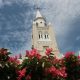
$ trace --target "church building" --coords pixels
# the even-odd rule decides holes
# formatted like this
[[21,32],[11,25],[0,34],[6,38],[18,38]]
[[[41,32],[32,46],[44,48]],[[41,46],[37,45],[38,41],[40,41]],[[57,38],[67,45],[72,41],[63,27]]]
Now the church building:
[[59,53],[59,50],[57,44],[54,31],[53,32],[53,28],[51,24],[52,23],[47,23],[45,19],[41,14],[39,10],[39,8],[36,13],[36,16],[33,22],[32,27],[32,48],[33,48],[37,49],[40,53],[41,55],[45,55],[45,52],[46,48],[52,48],[53,49],[53,53],[56,55],[60,54]]

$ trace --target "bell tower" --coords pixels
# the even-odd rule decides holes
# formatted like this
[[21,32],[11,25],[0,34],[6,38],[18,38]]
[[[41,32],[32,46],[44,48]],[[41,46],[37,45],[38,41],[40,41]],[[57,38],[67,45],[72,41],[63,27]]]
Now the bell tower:
[[59,52],[57,44],[55,37],[55,35],[53,31],[53,26],[52,28],[51,23],[48,23],[48,25],[45,19],[41,14],[38,8],[37,10],[36,17],[33,22],[32,29],[32,48],[36,48],[41,54],[41,55],[45,55],[45,49],[48,48],[52,48],[53,49],[53,53],[56,55],[58,55]]

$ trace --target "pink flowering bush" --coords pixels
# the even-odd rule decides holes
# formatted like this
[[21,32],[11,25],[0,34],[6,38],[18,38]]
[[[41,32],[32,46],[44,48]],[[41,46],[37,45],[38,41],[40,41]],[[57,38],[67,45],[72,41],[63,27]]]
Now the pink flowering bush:
[[65,73],[66,67],[65,68],[64,64],[62,64],[62,60],[60,60],[55,57],[53,57],[52,50],[53,49],[46,49],[46,53],[45,51],[46,55],[45,56],[41,56],[36,49],[34,49],[30,51],[26,51],[26,57],[23,61],[23,62],[20,66],[20,70],[26,69],[25,70],[27,71],[22,72],[25,74],[21,76],[21,79],[19,75],[19,80],[27,80],[25,79],[30,80],[65,80],[67,76],[66,71]]
[[66,80],[80,80],[80,57],[75,55],[74,52],[67,52],[65,55],[64,59],[65,63],[66,70],[67,76]]
[[[45,56],[40,55],[38,51],[35,49],[29,50],[31,51],[26,51],[25,57],[24,57],[22,61],[22,57],[21,53],[19,56],[12,57],[12,55],[10,58],[10,54],[12,53],[8,52],[8,50],[3,48],[1,49],[0,50],[0,80],[80,80],[80,56],[75,56],[74,52],[67,52],[63,58],[59,59],[55,57],[54,58],[54,53],[52,53],[52,49],[51,48],[47,48],[45,52]],[[22,63],[20,61],[21,59]]]
[[0,80],[17,80],[17,75],[18,77],[17,73],[18,67],[17,69],[19,61],[16,59],[9,56],[9,54],[10,54],[12,53],[8,52],[8,50],[3,48],[1,49],[0,50]]

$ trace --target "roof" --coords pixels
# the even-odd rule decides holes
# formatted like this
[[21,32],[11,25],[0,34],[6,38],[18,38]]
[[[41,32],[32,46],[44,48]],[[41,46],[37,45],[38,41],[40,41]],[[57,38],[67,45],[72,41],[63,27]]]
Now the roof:
[[43,18],[43,17],[40,12],[41,11],[37,10],[36,17],[37,18]]

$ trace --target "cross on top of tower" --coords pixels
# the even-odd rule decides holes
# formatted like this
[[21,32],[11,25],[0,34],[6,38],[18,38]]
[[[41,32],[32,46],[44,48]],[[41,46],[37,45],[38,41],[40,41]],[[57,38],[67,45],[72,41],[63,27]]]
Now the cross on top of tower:
[[41,8],[38,3],[39,3],[39,0],[36,0],[35,5],[34,4],[36,11],[36,18],[43,18],[43,17],[40,12]]

